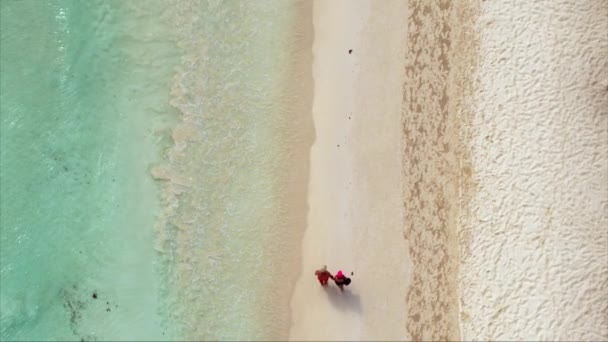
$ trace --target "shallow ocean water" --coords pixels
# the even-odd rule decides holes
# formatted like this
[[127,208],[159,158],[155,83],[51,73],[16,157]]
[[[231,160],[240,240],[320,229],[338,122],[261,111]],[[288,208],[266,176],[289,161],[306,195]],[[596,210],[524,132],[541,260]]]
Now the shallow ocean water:
[[70,1],[1,1],[1,115],[0,138],[1,239],[0,336],[2,340],[131,339],[157,339],[168,333],[163,325],[165,311],[159,298],[161,288],[157,256],[152,247],[155,237],[153,227],[159,209],[157,188],[148,175],[149,165],[158,160],[155,129],[165,121],[160,115],[170,113],[168,86],[178,57],[164,22],[159,16],[166,6],[160,0],[153,6],[137,6],[144,2]]
[[280,322],[260,319],[276,313],[268,289],[275,285],[273,278],[258,276],[277,266],[272,251],[261,246],[275,245],[290,227],[280,226],[279,217],[285,212],[279,179],[290,151],[284,141],[290,103],[281,98],[289,65],[287,49],[295,10],[292,2],[182,1],[1,1],[0,97],[0,340],[81,340],[246,339],[272,337],[269,332],[289,318],[283,314]]

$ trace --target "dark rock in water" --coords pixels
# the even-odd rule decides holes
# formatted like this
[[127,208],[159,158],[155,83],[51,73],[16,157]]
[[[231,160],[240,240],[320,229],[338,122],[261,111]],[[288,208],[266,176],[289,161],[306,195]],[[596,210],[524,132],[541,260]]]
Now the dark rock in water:
[[106,311],[109,312],[111,311],[110,308],[107,308]]
[[94,299],[97,299],[97,294],[95,291],[92,295],[93,300]]
[[95,335],[88,335],[84,337],[81,337],[81,342],[90,341],[97,341],[97,339]]
[[72,331],[75,335],[79,335],[78,326],[82,318],[82,313],[86,307],[85,302],[78,299],[78,294],[76,291],[76,286],[72,285],[72,290],[65,289],[61,291],[61,295],[63,298],[63,305],[67,312],[69,319],[70,326]]

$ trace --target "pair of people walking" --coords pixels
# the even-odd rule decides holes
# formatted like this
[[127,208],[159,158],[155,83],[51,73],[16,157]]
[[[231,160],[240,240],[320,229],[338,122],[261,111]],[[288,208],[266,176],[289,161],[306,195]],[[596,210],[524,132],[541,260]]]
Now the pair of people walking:
[[[348,286],[351,282],[351,279],[345,276],[341,270],[338,270],[335,276],[330,273],[327,269],[327,265],[322,265],[324,266],[314,272],[319,282],[323,286],[327,286],[329,278],[330,279],[334,280],[335,283],[340,289],[342,292],[344,290],[344,286]],[[351,271],[351,275],[353,274]]]

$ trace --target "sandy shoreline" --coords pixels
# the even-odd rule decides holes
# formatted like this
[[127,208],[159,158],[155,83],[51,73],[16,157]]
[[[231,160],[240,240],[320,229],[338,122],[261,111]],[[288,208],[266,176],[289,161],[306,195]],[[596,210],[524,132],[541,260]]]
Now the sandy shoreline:
[[313,99],[313,77],[311,67],[313,61],[312,48],[314,35],[312,19],[313,11],[313,2],[305,0],[298,0],[293,3],[295,14],[291,33],[293,39],[289,42],[290,54],[288,70],[283,80],[283,97],[281,105],[285,108],[284,113],[290,118],[283,121],[284,126],[278,128],[285,145],[291,147],[282,162],[285,177],[277,177],[280,179],[277,192],[281,199],[281,212],[277,214],[280,230],[274,240],[282,247],[277,250],[274,272],[281,275],[282,282],[274,288],[270,295],[277,308],[271,314],[256,318],[258,322],[265,327],[264,331],[273,332],[266,338],[276,340],[284,340],[288,339],[291,317],[290,303],[298,275],[301,273],[301,243],[306,225],[309,206],[307,201],[310,161],[310,149],[314,139],[315,131],[311,115]]
[[[311,152],[310,178],[308,198],[309,210],[302,251],[302,270],[291,302],[292,320],[290,340],[406,340],[404,303],[409,276],[407,264],[407,245],[403,237],[403,210],[401,196],[401,133],[400,129],[403,74],[403,63],[406,8],[403,2],[338,1],[324,2],[314,2],[313,16],[315,33],[313,70],[314,84],[313,116],[316,136]],[[324,263],[334,272],[339,268],[347,272],[354,271],[353,283],[344,294],[339,293],[335,287],[321,288],[311,273]]]
[[[608,193],[608,61],[608,6],[600,1],[530,3],[525,11],[502,3],[411,0],[407,1],[314,1],[312,16],[314,24],[313,62],[314,91],[312,107],[315,137],[310,153],[307,221],[301,249],[301,270],[291,300],[290,340],[538,340],[599,340],[608,338]],[[341,294],[333,287],[324,290],[317,284],[312,271],[326,263],[331,270],[354,271],[353,285]]]

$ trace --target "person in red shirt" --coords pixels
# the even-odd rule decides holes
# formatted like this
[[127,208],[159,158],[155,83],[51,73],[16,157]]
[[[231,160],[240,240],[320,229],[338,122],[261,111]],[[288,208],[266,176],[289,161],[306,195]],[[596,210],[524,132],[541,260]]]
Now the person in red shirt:
[[333,275],[328,271],[327,270],[327,266],[323,264],[323,267],[315,271],[315,275],[316,275],[319,282],[322,286],[327,286],[329,278],[334,279]]

